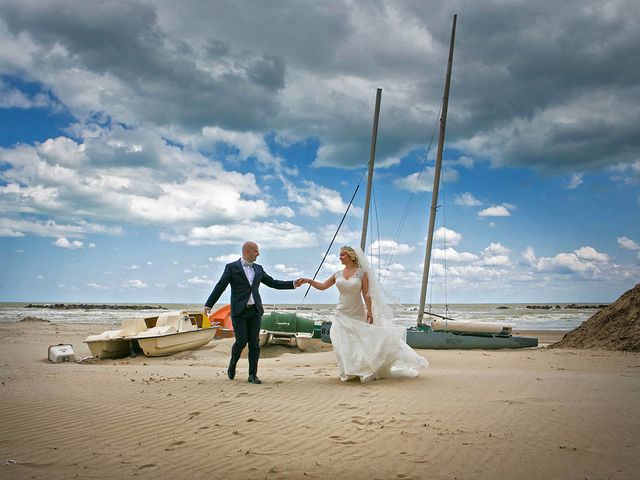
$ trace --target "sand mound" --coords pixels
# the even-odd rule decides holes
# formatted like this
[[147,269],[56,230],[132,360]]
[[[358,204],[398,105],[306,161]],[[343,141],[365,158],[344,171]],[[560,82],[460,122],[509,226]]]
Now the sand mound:
[[566,334],[561,340],[550,347],[565,348],[594,348],[610,350],[640,351],[640,283],[624,294],[614,303],[596,313],[579,327]]

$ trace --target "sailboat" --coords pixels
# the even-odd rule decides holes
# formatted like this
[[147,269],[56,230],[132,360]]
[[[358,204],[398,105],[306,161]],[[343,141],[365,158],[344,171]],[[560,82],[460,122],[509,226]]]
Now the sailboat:
[[[426,349],[494,349],[538,347],[538,339],[533,337],[524,337],[513,335],[512,325],[499,323],[457,321],[448,317],[435,315],[436,320],[429,322],[424,321],[425,306],[438,197],[446,124],[457,16],[454,14],[453,20],[446,78],[440,122],[439,137],[431,204],[429,226],[423,271],[423,276],[417,326],[407,329],[407,344],[413,348]],[[369,174],[361,246],[364,252],[365,244],[373,165],[373,158],[375,151],[374,137],[377,133],[377,111],[379,107],[379,90],[378,95],[372,140],[372,152],[369,164]],[[321,340],[330,344],[330,334],[331,322],[323,322],[321,330]]]

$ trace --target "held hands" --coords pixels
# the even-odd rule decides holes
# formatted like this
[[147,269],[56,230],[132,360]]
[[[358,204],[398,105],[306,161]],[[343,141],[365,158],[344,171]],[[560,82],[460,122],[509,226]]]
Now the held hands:
[[303,278],[299,278],[295,280],[294,281],[294,287],[297,288],[305,283],[309,283],[307,281],[308,279]]

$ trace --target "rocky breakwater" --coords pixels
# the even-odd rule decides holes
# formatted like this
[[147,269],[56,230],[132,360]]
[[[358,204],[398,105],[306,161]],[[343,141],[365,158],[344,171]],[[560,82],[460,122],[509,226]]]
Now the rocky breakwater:
[[131,305],[109,304],[69,304],[60,303],[56,304],[28,304],[24,308],[41,309],[73,310],[167,310],[167,308],[161,305]]

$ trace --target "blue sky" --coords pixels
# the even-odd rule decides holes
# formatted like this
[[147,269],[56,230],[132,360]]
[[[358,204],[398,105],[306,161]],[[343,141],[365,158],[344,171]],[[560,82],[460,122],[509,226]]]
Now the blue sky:
[[[227,262],[238,258],[243,240],[255,240],[261,247],[260,263],[275,278],[288,279],[314,274],[367,163],[376,89],[383,88],[374,185],[377,215],[370,220],[369,249],[387,288],[403,302],[418,303],[436,145],[425,157],[440,107],[452,14],[459,13],[444,162],[441,207],[433,257],[430,299],[434,302],[609,302],[634,286],[640,279],[640,62],[640,7],[636,1],[494,2],[337,1],[225,2],[7,0],[0,4],[0,297],[0,301],[172,302],[203,303]],[[338,270],[338,246],[359,244],[364,198],[364,182],[320,276]],[[303,292],[263,290],[265,302],[301,303]],[[306,302],[335,303],[336,291],[313,292]]]

